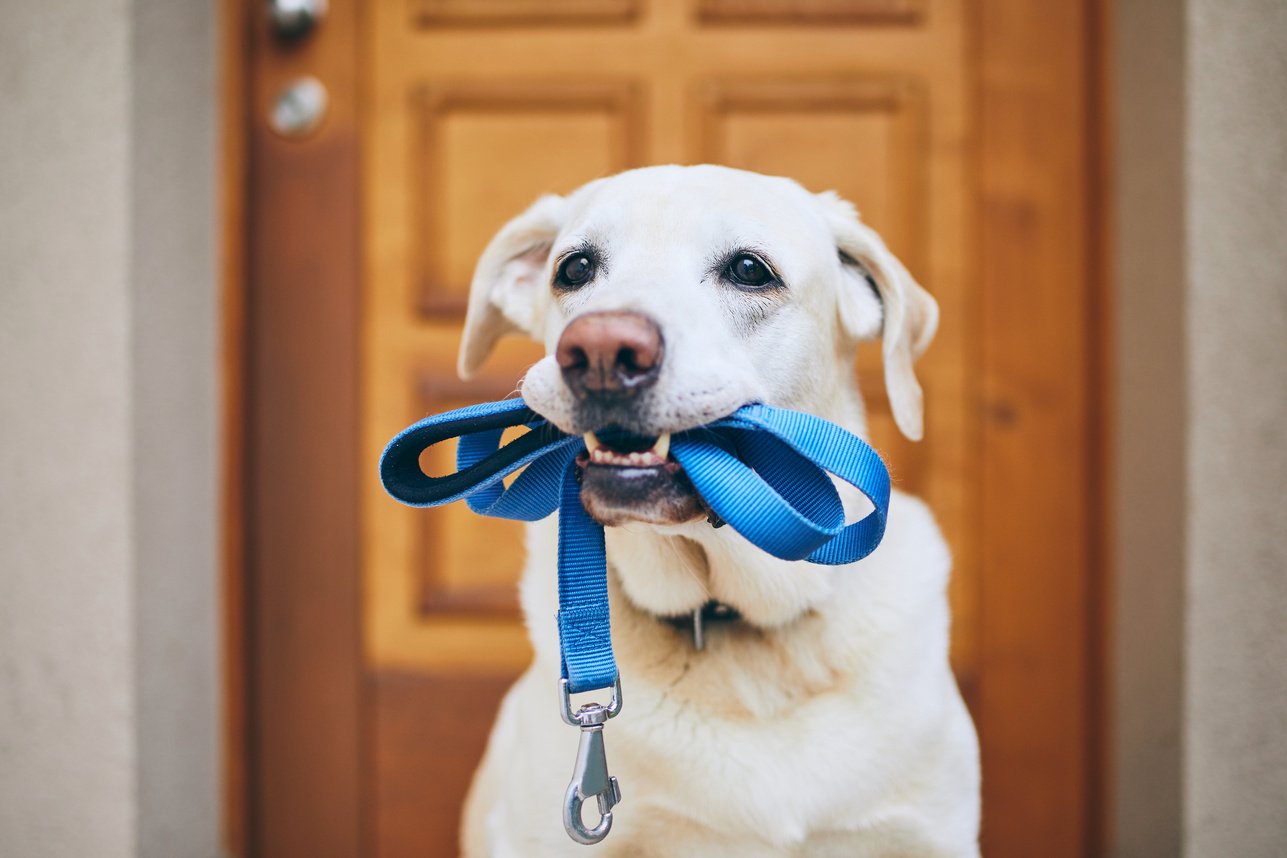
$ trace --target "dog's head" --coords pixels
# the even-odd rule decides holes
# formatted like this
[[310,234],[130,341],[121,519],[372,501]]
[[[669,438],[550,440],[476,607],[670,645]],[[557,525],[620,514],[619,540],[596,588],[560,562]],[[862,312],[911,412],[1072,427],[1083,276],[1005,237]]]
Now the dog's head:
[[897,425],[911,439],[922,434],[922,396],[912,365],[934,336],[938,306],[848,204],[832,193],[812,194],[790,180],[714,166],[642,168],[590,183],[566,197],[545,196],[501,229],[482,255],[474,277],[459,361],[462,376],[474,373],[501,335],[519,331],[545,343],[548,355],[528,370],[521,387],[527,404],[566,432],[586,435],[590,453],[582,459],[582,501],[591,514],[607,525],[630,521],[672,525],[700,517],[705,511],[666,448],[670,434],[710,422],[751,401],[862,421],[850,376],[856,341],[882,335],[886,386]]

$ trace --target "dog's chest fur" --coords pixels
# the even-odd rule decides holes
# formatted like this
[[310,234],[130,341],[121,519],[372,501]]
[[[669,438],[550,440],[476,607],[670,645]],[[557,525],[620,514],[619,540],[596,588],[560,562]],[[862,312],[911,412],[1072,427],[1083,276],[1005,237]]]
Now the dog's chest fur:
[[[614,831],[598,853],[634,855],[620,844],[699,842],[718,833],[728,848],[702,854],[791,854],[820,833],[852,850],[871,832],[891,823],[918,831],[914,818],[953,815],[946,796],[934,797],[942,788],[944,736],[972,732],[947,665],[946,549],[924,505],[896,493],[885,544],[861,564],[830,570],[830,590],[814,609],[776,629],[758,629],[743,622],[710,628],[705,651],[694,651],[689,634],[634,606],[619,581],[627,566],[653,557],[626,538],[610,548],[614,648],[622,671],[625,708],[605,733],[610,767],[621,783],[625,799],[615,812]],[[508,696],[485,764],[504,776],[480,775],[469,803],[490,809],[473,817],[501,839],[526,830],[540,843],[512,844],[521,855],[578,854],[560,827],[557,810],[579,737],[556,718],[557,636],[554,627],[553,527],[538,523],[528,537],[531,555],[522,593],[537,652],[535,663]],[[967,752],[948,764],[956,769],[949,782],[978,780]],[[712,530],[702,541],[738,539]],[[486,796],[489,780],[503,795]]]

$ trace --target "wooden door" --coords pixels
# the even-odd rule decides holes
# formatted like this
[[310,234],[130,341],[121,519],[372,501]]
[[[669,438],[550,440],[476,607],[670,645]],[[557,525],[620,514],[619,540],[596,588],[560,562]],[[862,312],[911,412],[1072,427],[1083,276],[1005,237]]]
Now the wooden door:
[[[248,457],[249,855],[453,856],[460,803],[501,694],[530,657],[514,590],[522,555],[520,525],[476,518],[461,507],[416,512],[391,502],[377,484],[374,467],[383,444],[401,427],[429,413],[505,396],[540,350],[533,343],[506,341],[477,381],[459,382],[453,370],[471,267],[492,232],[540,193],[567,191],[593,178],[642,164],[716,162],[795,178],[814,190],[833,189],[852,200],[941,304],[943,324],[920,369],[926,396],[926,441],[911,445],[897,433],[884,396],[876,348],[861,354],[856,368],[870,408],[871,431],[899,486],[929,500],[953,548],[953,665],[983,737],[987,855],[1086,855],[1095,841],[1093,627],[1094,398],[1089,215],[1094,191],[1087,76],[1095,43],[1087,4],[949,0],[387,0],[357,5],[337,0],[324,27],[302,44],[277,43],[251,20]],[[309,71],[332,88],[331,117],[311,139],[283,142],[256,119],[286,76]]]

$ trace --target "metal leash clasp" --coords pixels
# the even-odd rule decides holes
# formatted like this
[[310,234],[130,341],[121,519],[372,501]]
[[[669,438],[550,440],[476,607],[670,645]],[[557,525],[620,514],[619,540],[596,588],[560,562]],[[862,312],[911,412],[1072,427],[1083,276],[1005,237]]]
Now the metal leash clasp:
[[[581,844],[592,845],[602,841],[610,831],[612,823],[612,808],[621,801],[620,789],[616,778],[609,775],[604,747],[603,729],[606,722],[619,713],[622,705],[621,685],[619,676],[613,683],[611,702],[607,706],[597,703],[588,703],[573,713],[567,679],[560,679],[561,715],[566,724],[580,728],[581,736],[573,775],[565,796],[563,820],[566,831],[573,840]],[[581,817],[582,804],[592,796],[597,799],[600,821],[592,828],[586,829]]]

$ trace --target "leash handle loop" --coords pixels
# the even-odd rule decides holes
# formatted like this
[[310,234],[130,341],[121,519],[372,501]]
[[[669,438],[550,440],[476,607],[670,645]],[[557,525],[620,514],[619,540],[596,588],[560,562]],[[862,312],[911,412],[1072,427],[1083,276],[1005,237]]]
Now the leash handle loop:
[[[433,507],[464,498],[468,500],[472,509],[481,514],[498,515],[506,509],[489,510],[503,490],[499,483],[505,476],[558,448],[579,440],[563,433],[534,412],[519,398],[470,406],[420,420],[396,435],[383,450],[380,462],[380,478],[387,492],[398,501],[413,507]],[[436,477],[427,475],[420,469],[419,458],[425,449],[458,436],[460,440],[457,456],[458,472]],[[502,447],[499,442],[505,429],[526,424],[531,430]]]
[[[856,562],[872,552],[884,536],[891,487],[887,468],[873,448],[843,428],[813,415],[756,404],[742,408],[711,426],[734,431],[740,438],[739,450],[745,460],[725,467],[725,471],[709,479],[706,462],[698,466],[699,476],[690,475],[710,507],[756,545],[777,558],[835,565]],[[845,525],[843,507],[824,470],[855,486],[872,503],[872,511],[859,521]],[[739,465],[767,478],[758,483],[742,478],[751,500],[726,490],[720,479],[734,479],[726,471]],[[784,448],[795,454],[795,458],[784,455]],[[687,466],[678,452],[676,458]]]
[[[534,522],[559,509],[559,627],[562,675],[574,693],[609,687],[619,678],[611,645],[603,529],[580,504],[575,459],[584,448],[582,438],[561,432],[518,398],[471,406],[421,420],[397,435],[385,449],[380,466],[381,479],[391,496],[414,507],[435,506],[464,498],[477,514]],[[713,423],[674,435],[671,452],[708,506],[750,542],[777,558],[835,565],[854,562],[872,552],[883,536],[890,493],[888,471],[872,447],[837,425],[805,413],[753,403]],[[427,447],[458,436],[457,473],[432,478],[421,471],[418,458]],[[828,472],[856,486],[872,503],[872,511],[856,523],[846,524],[843,506]],[[502,446],[504,430],[526,424],[528,432]],[[523,469],[507,488],[503,478]]]

